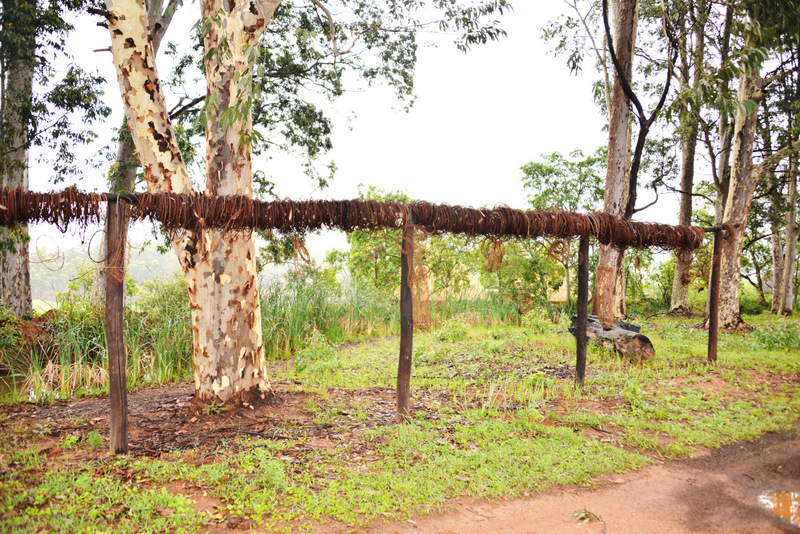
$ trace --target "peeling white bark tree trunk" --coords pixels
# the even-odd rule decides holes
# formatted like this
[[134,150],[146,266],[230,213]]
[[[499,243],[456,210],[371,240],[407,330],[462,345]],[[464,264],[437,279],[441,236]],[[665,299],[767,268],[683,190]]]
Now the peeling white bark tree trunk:
[[[735,328],[743,323],[739,309],[741,259],[747,218],[760,174],[753,172],[752,155],[758,112],[757,108],[749,113],[737,112],[734,127],[730,186],[723,218],[723,223],[738,224],[739,228],[733,239],[723,241],[721,255],[720,300],[720,324],[726,328]],[[754,101],[757,105],[763,98],[763,80],[758,72],[751,72],[742,74],[738,94],[738,102]]]
[[795,154],[791,158],[789,169],[788,203],[790,207],[786,217],[785,246],[783,257],[782,287],[780,293],[781,301],[777,312],[781,315],[789,316],[793,314],[794,280],[797,264],[797,242],[800,231],[797,224],[797,195],[798,161],[799,156]]
[[[5,87],[0,88],[2,95],[2,104],[0,111],[0,117],[4,155],[3,170],[0,180],[0,186],[7,188],[21,188],[27,191],[29,187],[28,180],[29,155],[28,142],[28,122],[23,110],[31,105],[35,42],[32,34],[27,36],[30,49],[18,51],[19,57],[10,61],[6,66],[5,79]],[[29,263],[28,225],[18,225],[13,234],[8,228],[0,228],[0,242],[14,240],[10,250],[0,250],[0,303],[9,308],[13,316],[19,318],[33,316]],[[16,9],[16,2],[3,2],[4,10]]]
[[[254,242],[242,234],[225,234],[217,230],[208,230],[199,234],[187,233],[180,239],[174,234],[171,239],[187,279],[192,316],[193,350],[197,403],[247,401],[269,389],[262,342],[260,304],[256,281]],[[252,195],[252,176],[250,154],[251,115],[246,108],[228,127],[223,127],[220,116],[232,106],[240,106],[250,94],[249,61],[245,54],[251,45],[255,45],[277,6],[277,1],[241,2],[204,1],[202,5],[203,15],[210,26],[205,38],[207,85],[206,137],[207,145],[207,185],[205,193],[211,195]],[[192,187],[169,120],[156,70],[144,3],[134,0],[109,0],[106,5],[111,13],[109,23],[114,57],[128,121],[149,190],[196,194]]]
[[[630,103],[623,90],[616,71],[609,125],[608,160],[604,199],[604,211],[623,218],[628,198],[628,188],[630,168],[630,144],[629,137]],[[623,253],[614,247],[601,245],[595,281],[595,290],[592,308],[593,313],[597,315],[602,326],[607,329],[612,329],[619,268],[624,265]],[[637,17],[637,2],[633,0],[617,0],[610,2],[614,16],[615,32],[614,39],[615,51],[626,78],[630,81],[632,77],[633,53],[635,46],[635,32]],[[617,295],[616,303],[617,311],[624,307],[623,295]]]
[[[120,130],[120,138],[115,163],[109,173],[110,191],[118,193],[130,193],[134,191],[136,174],[138,163],[134,142],[130,135],[127,122],[123,121]],[[147,18],[150,31],[153,54],[157,54],[162,39],[171,22],[178,4],[178,0],[170,0],[165,10],[163,0],[146,0]],[[100,245],[100,250],[96,257],[101,258],[95,268],[90,297],[90,301],[96,306],[102,306],[105,299],[106,289],[108,278],[106,274],[108,243],[106,238],[109,230],[107,220],[104,226],[104,232]],[[128,263],[130,258],[130,246],[126,246],[124,250],[123,267],[127,272]],[[123,290],[123,299],[126,292]]]

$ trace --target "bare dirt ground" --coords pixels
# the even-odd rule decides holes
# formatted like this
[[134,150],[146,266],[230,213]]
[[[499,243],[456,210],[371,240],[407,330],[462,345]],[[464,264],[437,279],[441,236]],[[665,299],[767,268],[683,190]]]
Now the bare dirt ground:
[[[699,450],[693,458],[659,463],[636,472],[597,479],[594,489],[561,487],[519,499],[491,502],[464,500],[452,503],[454,512],[418,518],[404,523],[377,523],[361,532],[382,533],[581,533],[765,533],[800,532],[800,529],[774,516],[759,504],[759,496],[770,490],[800,491],[800,424],[790,432],[766,434],[756,441],[734,444],[718,450]],[[288,449],[282,454],[302,456],[303,449],[329,446],[366,426],[392,424],[394,408],[393,390],[386,388],[373,388],[354,393],[340,391],[340,395],[368,400],[373,408],[369,423],[353,423],[351,430],[313,425],[303,409],[307,394],[292,391],[290,383],[273,383],[276,395],[254,406],[217,414],[198,412],[191,407],[193,384],[187,383],[145,389],[129,394],[130,453],[136,456],[157,456],[163,452],[201,447],[243,434],[278,439],[302,436],[307,438],[298,450]],[[69,455],[57,446],[64,433],[85,434],[96,429],[108,436],[108,398],[103,397],[54,403],[50,405],[20,404],[0,408],[6,419],[0,422],[0,432],[8,434],[21,427],[48,428],[48,435],[41,438],[40,448],[49,462],[57,463]],[[210,533],[254,527],[253,522],[230,522],[208,527]],[[317,533],[352,532],[345,525],[316,526]],[[217,505],[190,494],[200,507]],[[14,469],[0,459],[0,470]]]
[[558,534],[725,533],[798,533],[800,529],[775,516],[759,504],[759,496],[771,490],[800,491],[800,439],[793,433],[770,433],[755,441],[735,444],[718,450],[700,450],[692,459],[671,461],[648,467],[639,472],[598,480],[598,488],[594,490],[568,487],[555,489],[539,495],[496,503],[475,502],[461,504],[459,511],[445,515],[423,518],[411,523],[382,526],[367,530],[374,533],[435,533],[439,534],[538,533]]

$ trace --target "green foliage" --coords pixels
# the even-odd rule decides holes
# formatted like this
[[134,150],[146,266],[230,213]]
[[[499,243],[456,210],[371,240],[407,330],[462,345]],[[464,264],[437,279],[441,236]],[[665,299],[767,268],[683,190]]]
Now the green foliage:
[[261,289],[262,323],[265,352],[268,360],[285,358],[303,348],[316,331],[336,344],[397,331],[399,310],[396,295],[382,293],[370,283],[356,279],[339,281],[337,265],[321,266],[307,265],[299,272],[290,271],[284,278],[276,278],[264,284]]
[[500,301],[513,304],[521,315],[535,308],[549,308],[548,291],[555,290],[562,284],[564,275],[563,268],[544,251],[533,243],[510,241],[503,245],[504,254],[500,268],[493,271],[483,270],[480,275],[481,282],[492,297]]
[[450,342],[461,341],[467,339],[469,332],[469,327],[462,318],[456,317],[449,320],[440,328],[436,331],[435,338],[441,342]]
[[567,158],[558,152],[541,155],[542,162],[530,162],[522,167],[523,175],[522,181],[525,189],[529,191],[528,203],[534,210],[596,211],[603,200],[604,171],[607,160],[607,147],[601,147],[591,156],[586,157],[580,149],[574,149]]
[[[0,173],[5,177],[16,164],[8,158],[9,153],[20,147],[12,146],[15,139],[24,138],[31,145],[43,147],[42,160],[51,166],[56,182],[78,174],[81,167],[73,152],[75,145],[89,143],[95,136],[91,123],[106,118],[110,112],[98,90],[103,80],[99,76],[85,72],[78,65],[70,64],[65,52],[65,36],[73,27],[67,22],[76,12],[85,10],[86,3],[79,0],[64,2],[50,2],[40,3],[24,1],[5,5],[0,14],[0,62],[4,74],[2,87],[4,114],[0,137]],[[9,72],[21,68],[32,68],[33,80],[31,88],[9,87]],[[54,66],[59,63],[66,65],[58,70]]]
[[[321,162],[322,157],[332,148],[332,119],[317,102],[338,99],[347,89],[357,90],[380,83],[393,89],[397,97],[411,105],[414,100],[413,84],[417,47],[416,32],[430,26],[438,26],[441,31],[452,31],[458,47],[465,51],[471,46],[499,39],[505,34],[496,18],[510,8],[505,0],[482,0],[478,2],[438,1],[431,3],[423,11],[418,0],[386,3],[369,0],[358,0],[354,2],[335,2],[331,6],[332,20],[315,4],[292,1],[280,2],[265,33],[257,45],[246,50],[248,65],[246,71],[239,73],[240,99],[222,113],[223,126],[231,124],[248,111],[252,112],[254,129],[242,136],[242,142],[249,142],[256,153],[279,150],[304,156],[306,174],[321,187],[326,186],[336,169],[334,162]],[[219,17],[213,16],[197,25],[193,36],[194,48],[188,52],[168,44],[166,53],[173,56],[176,66],[167,85],[182,95],[191,81],[201,78],[207,60],[226,52],[226,43],[206,53],[201,53],[202,36]],[[179,118],[199,138],[203,131],[205,111],[217,105],[214,94],[201,103],[188,94],[183,100],[197,103],[186,107]],[[262,182],[272,181],[270,176],[261,175]]]
[[[399,230],[382,229],[377,231],[367,232],[359,231],[351,232],[346,236],[350,249],[347,264],[351,274],[358,281],[371,284],[380,292],[386,294],[392,294],[398,290],[400,279],[400,273]],[[390,201],[408,203],[412,200],[402,191],[387,192],[374,186],[365,187],[362,183],[358,188],[360,198],[365,200]]]
[[780,350],[788,351],[797,349],[800,345],[800,326],[796,321],[779,320],[768,324],[757,326],[753,334],[753,345],[756,350],[760,349],[769,351]]
[[8,351],[12,350],[19,342],[20,338],[17,322],[12,313],[3,303],[0,303],[0,366],[6,359],[3,355]]
[[475,260],[475,248],[468,237],[460,235],[433,235],[423,239],[418,235],[416,245],[421,254],[422,261],[426,268],[431,286],[431,298],[437,300],[447,300],[453,298],[468,297],[473,280],[478,270]]

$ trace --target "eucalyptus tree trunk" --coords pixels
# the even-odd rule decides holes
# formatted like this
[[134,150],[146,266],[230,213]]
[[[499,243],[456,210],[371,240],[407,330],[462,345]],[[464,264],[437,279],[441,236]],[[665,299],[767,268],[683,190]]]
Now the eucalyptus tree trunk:
[[[689,130],[681,143],[682,151],[681,190],[679,218],[679,225],[691,225],[693,209],[692,202],[692,196],[694,172],[694,164],[698,134],[697,120],[691,120],[685,125]],[[692,255],[691,251],[677,251],[670,307],[670,312],[678,314],[690,312],[688,296]]]
[[[733,142],[733,129],[730,124],[730,119],[726,111],[721,111],[718,126],[720,145],[719,155],[716,159],[717,163],[715,187],[716,188],[714,225],[722,224],[730,185],[730,167],[731,149]],[[726,17],[723,29],[722,44],[720,51],[720,68],[725,68],[727,64],[729,53],[734,8],[731,4],[726,9]],[[720,93],[727,89],[727,82],[721,80],[719,89]]]
[[[780,313],[783,301],[783,297],[782,293],[784,289],[783,280],[784,282],[784,253],[783,230],[776,220],[772,220],[770,224],[772,234],[771,239],[772,265],[772,299],[770,308],[771,313],[778,314]],[[768,174],[768,178],[774,179],[774,171]]]
[[[624,216],[629,194],[628,190],[630,166],[630,143],[629,138],[630,102],[624,93],[618,74],[615,69],[614,84],[609,123],[608,159],[604,198],[604,211],[620,217]],[[592,305],[592,312],[597,315],[604,329],[613,328],[615,297],[621,266],[624,274],[623,252],[614,247],[601,245],[595,281],[595,292]],[[637,18],[637,0],[616,0],[610,2],[615,24],[615,50],[624,75],[630,81],[632,77],[633,57]],[[617,295],[622,298],[624,303],[624,295]]]
[[[119,193],[128,193],[133,192],[138,164],[135,145],[126,121],[124,119],[120,129],[118,150],[114,165],[109,173],[109,191]],[[152,44],[153,54],[157,55],[161,41],[171,22],[178,4],[178,0],[169,0],[165,10],[163,0],[147,0],[145,3]],[[106,237],[108,233],[108,221],[106,221],[100,244],[100,250],[95,257],[101,258],[95,268],[90,296],[91,302],[98,307],[104,302],[107,282],[106,272],[108,245]],[[124,246],[123,265],[127,273],[130,247]]]
[[[247,234],[226,234],[218,230],[205,230],[201,232],[184,232],[170,237],[188,283],[192,322],[196,403],[248,401],[269,389],[262,342],[260,303],[256,280],[254,240]],[[250,137],[252,124],[248,101],[252,96],[251,66],[247,55],[268,25],[278,1],[265,0],[240,3],[205,0],[200,7],[208,29],[204,39],[208,101],[214,102],[206,107],[207,183],[205,195],[252,195],[252,179]],[[113,54],[128,120],[148,190],[194,194],[167,112],[157,73],[144,3],[134,0],[107,0]],[[224,126],[220,118],[225,111],[236,118]]]
[[[0,184],[3,188],[21,188],[28,191],[29,146],[28,126],[32,97],[32,85],[35,60],[35,37],[34,22],[31,18],[35,10],[35,4],[25,0],[3,0],[2,6],[6,23],[14,26],[2,31],[13,31],[18,40],[19,50],[14,52],[2,51],[4,83],[0,89],[2,96],[0,107]],[[14,317],[20,318],[33,316],[29,265],[28,230],[27,225],[18,225],[15,229],[0,228],[0,303],[9,308]]]
[[788,316],[793,314],[794,289],[794,279],[797,266],[797,243],[800,232],[797,222],[797,203],[798,155],[794,154],[791,158],[788,177],[788,200],[789,208],[786,215],[785,248],[783,255],[783,274],[781,282],[781,289],[779,293],[781,298],[778,314]]
[[[752,158],[758,111],[758,107],[747,114],[741,105],[734,124],[732,159],[730,186],[723,218],[723,223],[738,224],[739,228],[732,239],[723,241],[721,254],[720,299],[720,324],[727,328],[734,328],[743,324],[739,310],[741,258],[748,214],[760,175],[753,172]],[[750,100],[758,105],[763,98],[763,80],[758,71],[742,73],[738,94],[738,100],[743,103]]]
[[[679,216],[679,225],[691,225],[693,209],[692,205],[696,149],[698,138],[698,112],[694,103],[690,102],[681,116],[681,128],[684,132],[681,141],[682,162],[681,171],[681,190]],[[695,28],[695,43],[691,59],[685,48],[680,50],[681,64],[680,72],[682,88],[697,84],[703,75],[705,54],[705,27],[707,20],[705,0],[700,0],[693,7],[696,13],[694,18]],[[670,313],[686,313],[690,311],[688,298],[692,255],[691,251],[679,251],[675,267],[671,296]],[[690,72],[691,62],[694,66],[693,77]]]

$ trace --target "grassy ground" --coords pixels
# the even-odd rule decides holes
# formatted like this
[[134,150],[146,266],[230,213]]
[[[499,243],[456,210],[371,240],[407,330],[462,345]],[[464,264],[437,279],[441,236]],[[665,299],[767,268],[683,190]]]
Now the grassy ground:
[[[278,393],[268,418],[259,406],[235,416],[216,406],[191,416],[192,426],[172,425],[170,434],[188,433],[198,438],[172,452],[112,457],[106,453],[105,431],[84,418],[46,423],[15,416],[15,405],[5,406],[0,416],[0,531],[27,532],[43,528],[67,532],[181,532],[228,526],[273,531],[314,531],[323,522],[355,528],[383,520],[401,520],[446,509],[460,498],[495,499],[531,494],[556,485],[593,485],[604,475],[638,469],[654,460],[689,456],[699,447],[713,447],[788,428],[800,418],[800,321],[760,316],[745,319],[756,327],[753,333],[721,336],[719,362],[710,366],[705,359],[706,333],[688,326],[687,319],[657,318],[642,324],[657,349],[656,360],[641,366],[631,365],[615,356],[590,347],[586,387],[582,392],[573,388],[574,339],[559,326],[530,320],[525,328],[503,327],[485,329],[454,318],[436,330],[415,335],[412,387],[414,421],[400,425],[392,423],[398,341],[393,337],[336,346],[319,334],[294,359],[274,366],[272,374]],[[205,438],[197,425],[208,424]]]

